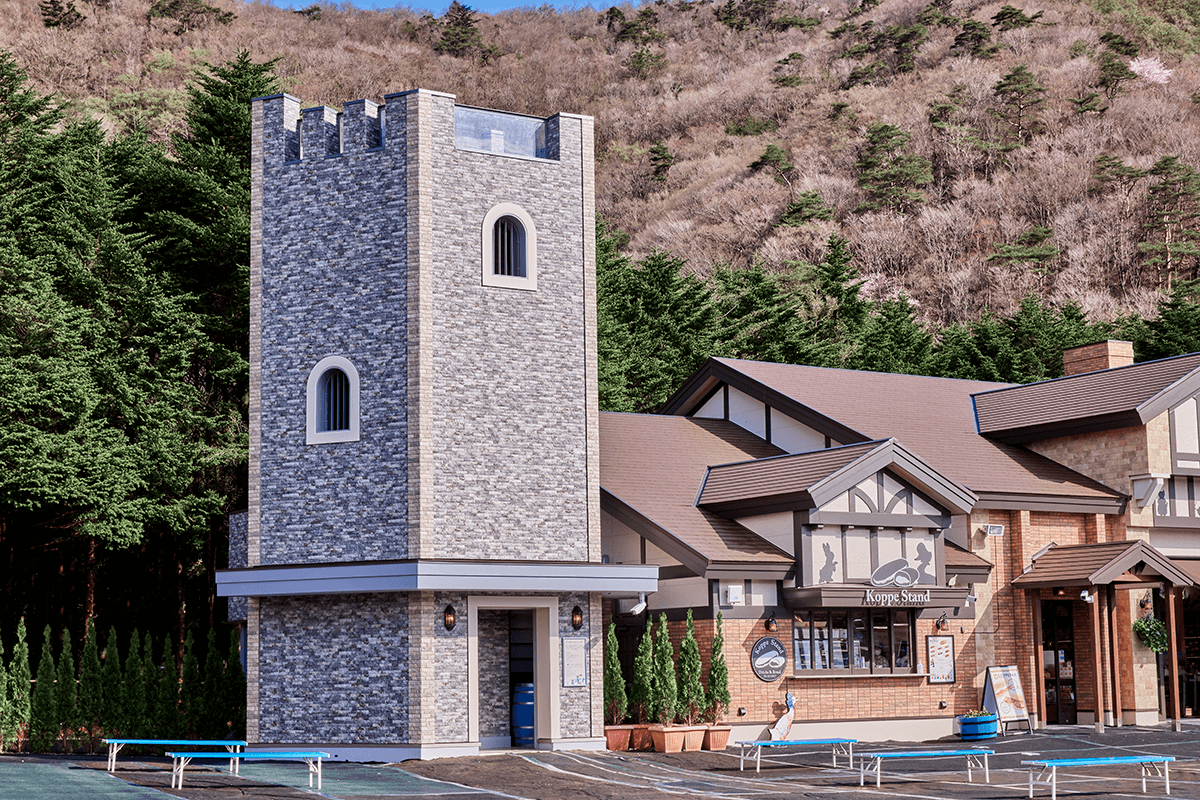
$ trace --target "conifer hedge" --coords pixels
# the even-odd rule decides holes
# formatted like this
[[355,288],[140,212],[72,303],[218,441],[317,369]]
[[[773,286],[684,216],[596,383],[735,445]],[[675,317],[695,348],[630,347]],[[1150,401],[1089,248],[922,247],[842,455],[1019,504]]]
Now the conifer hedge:
[[[31,674],[25,622],[21,617],[11,659],[6,663],[0,646],[0,751],[58,752],[97,751],[101,738],[163,738],[243,739],[245,735],[245,677],[242,671],[238,633],[232,630],[227,650],[219,650],[215,630],[207,635],[208,648],[202,669],[189,631],[182,677],[177,671],[171,639],[161,642],[161,658],[155,660],[153,635],[133,632],[122,664],[117,631],[110,629],[104,650],[99,649],[95,630],[89,624],[77,668],[68,631],[62,631],[57,638],[47,624],[35,680]],[[54,642],[60,642],[56,657]]]

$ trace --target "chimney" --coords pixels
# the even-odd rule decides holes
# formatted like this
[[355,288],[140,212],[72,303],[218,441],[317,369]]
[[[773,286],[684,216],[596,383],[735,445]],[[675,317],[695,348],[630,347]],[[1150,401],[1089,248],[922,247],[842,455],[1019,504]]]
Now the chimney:
[[1066,349],[1063,353],[1064,374],[1068,376],[1129,365],[1133,364],[1133,347],[1131,342],[1114,340]]

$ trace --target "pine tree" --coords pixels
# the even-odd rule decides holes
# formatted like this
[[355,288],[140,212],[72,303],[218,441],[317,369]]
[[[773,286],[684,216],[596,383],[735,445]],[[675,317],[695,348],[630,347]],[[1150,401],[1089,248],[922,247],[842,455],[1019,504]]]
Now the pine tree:
[[228,735],[236,739],[244,739],[246,723],[246,681],[241,661],[241,643],[238,630],[234,629],[230,631],[229,651],[225,663],[224,683],[225,691],[225,705],[229,719]]
[[998,28],[1002,32],[1030,26],[1043,17],[1045,11],[1039,11],[1031,16],[1025,14],[1022,10],[1009,5],[1004,5],[992,18],[993,26]]
[[906,152],[911,136],[896,126],[875,122],[868,126],[865,143],[856,162],[858,173],[858,185],[866,191],[870,199],[856,208],[856,213],[881,209],[887,209],[909,214],[927,199],[919,189],[933,181],[931,163],[924,157]]
[[1200,351],[1200,280],[1180,280],[1173,285],[1169,294],[1161,300],[1155,316],[1136,328],[1132,337],[1138,360],[1151,360],[1186,353]]
[[1036,134],[1042,132],[1043,125],[1039,116],[1041,106],[1045,103],[1046,88],[1037,82],[1035,77],[1025,65],[1018,65],[993,86],[993,94],[999,102],[999,107],[991,113],[1010,127],[1010,137],[1015,146],[1023,146],[1029,143]]
[[57,719],[58,706],[55,688],[56,669],[52,651],[52,639],[51,628],[48,623],[44,628],[43,646],[36,674],[36,682],[32,691],[29,731],[30,748],[34,752],[47,752],[59,735],[59,727]]
[[[1146,264],[1157,268],[1170,279],[1175,274],[1189,274],[1194,278],[1200,276],[1200,232],[1195,225],[1200,219],[1200,173],[1174,156],[1160,158],[1149,171],[1149,175],[1159,180],[1150,187],[1147,200],[1146,232],[1155,238],[1140,243],[1139,247],[1146,256]],[[1185,272],[1185,267],[1190,266],[1190,272]]]
[[646,624],[639,642],[638,650],[634,660],[634,672],[631,690],[631,706],[635,723],[642,724],[658,718],[658,694],[656,688],[656,681],[652,625]]
[[156,696],[158,704],[155,715],[155,726],[158,736],[165,738],[181,738],[186,734],[179,708],[179,678],[170,637],[168,635],[163,642],[162,669],[159,675],[159,684]]
[[29,659],[29,651],[26,635],[25,618],[21,617],[18,622],[15,646],[9,668],[9,696],[11,700],[13,734],[19,749],[22,742],[28,740],[31,715],[32,678]]
[[854,350],[845,362],[847,368],[890,373],[924,375],[927,361],[933,346],[933,337],[918,320],[916,310],[906,296],[901,296],[878,304],[864,325]]
[[615,623],[610,622],[606,638],[604,657],[604,711],[606,724],[619,725],[624,721],[627,709],[627,699],[625,689],[625,683],[620,664]]
[[466,57],[480,52],[483,47],[481,36],[477,28],[477,20],[473,9],[453,0],[443,17],[439,20],[442,30],[442,36],[433,46],[435,51],[457,57]]
[[48,28],[61,28],[65,30],[71,30],[77,27],[88,18],[79,11],[72,0],[68,0],[65,6],[62,0],[41,0],[39,7],[44,26]]
[[82,726],[87,733],[89,752],[94,752],[100,731],[100,722],[103,712],[103,678],[95,627],[92,620],[86,620],[87,632],[81,658],[81,673],[79,685],[79,718]]
[[655,687],[657,694],[657,719],[660,724],[668,725],[674,723],[679,714],[678,701],[678,688],[675,664],[675,655],[673,646],[670,640],[666,613],[661,613],[659,619],[654,647],[654,661]]
[[74,736],[79,724],[78,690],[69,629],[63,629],[61,637],[62,647],[58,663],[55,697],[56,703],[55,717],[60,727],[59,737],[64,752],[70,752],[70,741]]
[[135,628],[131,636],[123,672],[123,683],[122,728],[130,738],[144,738],[146,723],[146,692],[144,664],[140,651],[141,645],[139,631]]
[[764,171],[773,176],[777,182],[791,186],[791,179],[794,175],[795,171],[794,165],[790,162],[787,152],[775,144],[769,144],[759,158],[748,166],[753,172]]
[[678,674],[678,690],[677,706],[680,715],[688,725],[695,725],[705,710],[705,694],[702,682],[702,662],[698,644],[696,640],[692,609],[688,608],[686,620],[686,630],[679,649]]
[[778,224],[782,226],[801,226],[816,220],[829,221],[833,219],[834,210],[826,205],[819,192],[813,190],[799,194],[795,201],[789,202],[781,216]]
[[180,692],[180,710],[188,736],[198,736],[203,704],[203,682],[199,660],[195,653],[193,634],[190,629],[185,637],[181,687]]
[[203,680],[203,697],[200,716],[201,736],[205,738],[224,738],[228,734],[227,709],[223,707],[224,694],[222,684],[224,669],[220,652],[216,644],[216,633],[214,628],[209,628],[206,638],[206,649]]
[[0,755],[7,751],[8,744],[13,738],[13,709],[10,695],[9,674],[4,662],[3,656],[4,652],[2,637],[0,635]]
[[1047,242],[1055,234],[1052,229],[1041,226],[1033,226],[1011,244],[999,245],[996,253],[989,257],[988,261],[1001,261],[1009,263],[1024,263],[1043,265],[1056,259],[1060,252],[1059,248]]
[[652,169],[652,180],[665,183],[670,167],[678,160],[669,150],[664,141],[660,140],[649,149],[649,158]]
[[728,686],[728,668],[724,654],[723,625],[722,613],[718,611],[710,658],[708,678],[707,705],[714,723],[727,713],[731,698]]
[[1126,59],[1119,54],[1106,49],[1100,56],[1097,84],[1103,91],[1107,98],[1112,99],[1122,91],[1125,84],[1137,78],[1136,74],[1131,70]]
[[102,702],[100,718],[101,731],[109,737],[120,735],[128,738],[130,732],[125,728],[124,711],[124,683],[116,628],[112,625],[106,639],[101,677],[102,688],[101,693]]
[[153,652],[154,648],[152,634],[148,631],[144,638],[142,647],[143,661],[143,678],[145,690],[145,720],[144,731],[146,738],[163,738],[163,734],[158,732],[157,724],[160,705],[159,692],[160,687],[159,672],[153,660]]

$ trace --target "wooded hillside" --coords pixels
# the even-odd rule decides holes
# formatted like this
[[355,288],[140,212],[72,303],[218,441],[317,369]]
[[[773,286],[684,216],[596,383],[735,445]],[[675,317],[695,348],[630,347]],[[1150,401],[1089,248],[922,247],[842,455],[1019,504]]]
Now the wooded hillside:
[[831,232],[849,240],[870,299],[909,295],[923,320],[943,323],[977,319],[985,310],[1011,314],[1028,292],[1057,304],[1074,300],[1093,319],[1111,319],[1127,309],[1149,316],[1172,274],[1196,277],[1200,150],[1200,7],[1192,0],[1103,0],[1012,5],[958,0],[697,0],[557,12],[547,7],[438,19],[412,10],[364,11],[318,3],[299,13],[264,4],[209,0],[0,0],[0,34],[39,89],[67,96],[114,131],[142,126],[159,138],[180,129],[189,75],[203,61],[219,63],[245,47],[257,62],[277,57],[282,86],[308,103],[339,103],[419,86],[452,92],[464,103],[542,115],[565,109],[597,117],[598,207],[607,222],[630,237],[624,250],[637,258],[664,249],[702,276],[723,264],[784,269],[789,261],[820,261]]

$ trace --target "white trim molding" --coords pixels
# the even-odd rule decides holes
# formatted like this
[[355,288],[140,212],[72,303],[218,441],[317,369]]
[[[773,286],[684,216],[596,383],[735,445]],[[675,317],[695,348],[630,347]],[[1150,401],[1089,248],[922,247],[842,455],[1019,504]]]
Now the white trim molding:
[[[484,218],[481,229],[481,282],[483,286],[537,291],[537,238],[536,229],[532,217],[521,207],[512,203],[500,203],[487,212]],[[511,216],[520,222],[524,228],[525,240],[525,277],[497,275],[493,273],[493,229],[497,221],[503,216]]]
[[[306,391],[306,444],[320,444],[344,442],[357,442],[360,438],[360,385],[358,371],[350,360],[342,356],[326,356],[318,362],[309,373]],[[349,429],[322,431],[317,430],[318,402],[318,392],[321,378],[328,370],[337,368],[346,375],[349,382]]]

